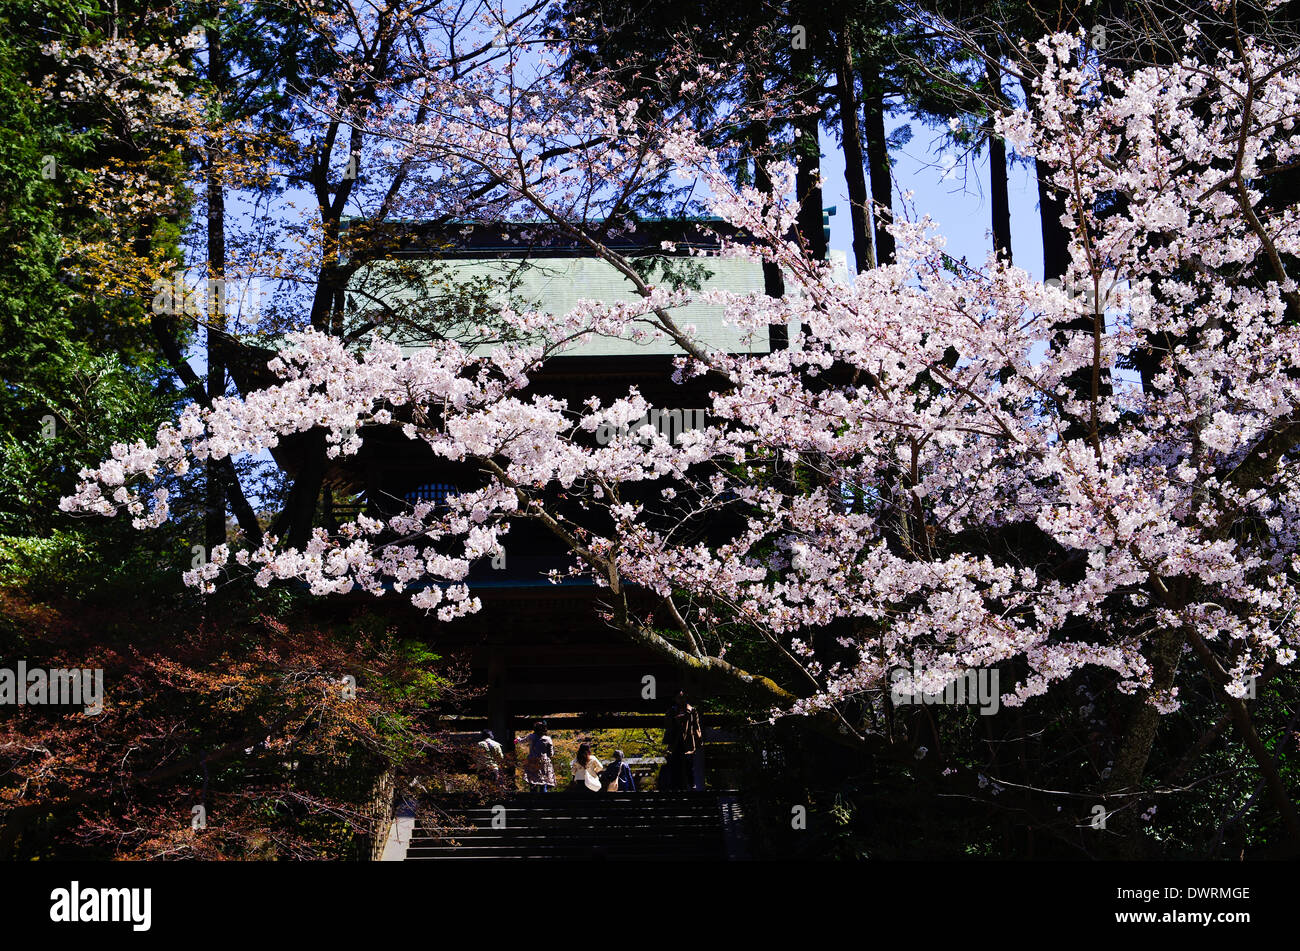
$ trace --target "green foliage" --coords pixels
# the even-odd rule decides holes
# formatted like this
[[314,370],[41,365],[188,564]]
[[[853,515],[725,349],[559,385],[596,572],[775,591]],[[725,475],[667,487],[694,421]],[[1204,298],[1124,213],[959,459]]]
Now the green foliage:
[[50,591],[56,584],[61,586],[66,578],[75,576],[89,559],[89,547],[84,537],[73,533],[56,532],[47,537],[12,537],[0,536],[0,586],[12,587],[27,583],[41,591]]
[[[41,535],[61,524],[56,502],[74,486],[77,470],[100,461],[113,441],[151,437],[169,409],[169,394],[158,389],[160,362],[135,300],[129,297],[108,299],[88,293],[66,268],[66,250],[98,224],[76,196],[90,158],[104,146],[98,117],[42,99],[36,88],[58,65],[39,48],[51,37],[72,44],[88,38],[96,4],[63,0],[0,2],[0,140],[0,416],[6,424],[0,435],[0,532],[11,535]],[[154,229],[152,240],[174,248],[180,235],[174,223]]]
[[44,536],[0,536],[0,587],[21,588],[33,598],[55,600],[73,597],[89,605],[145,599],[189,600],[189,596],[180,584],[177,568],[188,555],[188,549],[167,549],[164,538],[150,539],[153,544],[142,544],[146,540],[106,531],[54,530]]
[[155,392],[150,382],[139,373],[127,369],[115,355],[93,356],[78,348],[74,340],[66,340],[60,360],[46,363],[41,374],[19,374],[6,388],[13,399],[11,427],[0,435],[0,531],[34,533],[50,530],[61,521],[57,501],[74,488],[78,471],[107,457],[113,443],[151,437],[168,413],[173,401],[168,394]]

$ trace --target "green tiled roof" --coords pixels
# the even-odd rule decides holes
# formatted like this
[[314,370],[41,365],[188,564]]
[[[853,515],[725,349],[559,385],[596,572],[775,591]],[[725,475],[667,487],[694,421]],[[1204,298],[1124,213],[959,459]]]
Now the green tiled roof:
[[[500,305],[510,296],[517,302],[558,316],[570,312],[584,299],[607,302],[640,300],[633,285],[609,263],[592,257],[560,256],[535,256],[525,259],[488,255],[477,258],[458,257],[427,265],[438,270],[438,280],[451,292],[457,284],[486,281],[502,286]],[[724,321],[723,305],[695,301],[671,312],[680,327],[695,326],[697,338],[708,348],[730,352],[765,352],[769,347],[765,330],[746,340],[746,332]],[[741,258],[706,257],[702,258],[669,258],[676,263],[688,262],[703,267],[699,290],[721,289],[740,294],[763,293],[764,285],[761,263]],[[630,339],[631,325],[623,338],[599,337],[566,346],[564,356],[596,356],[677,354],[681,350],[669,339],[635,341]],[[373,261],[360,270],[353,286],[364,287],[391,306],[408,302],[419,291],[391,280],[392,268],[421,266],[420,262]],[[663,280],[658,272],[649,281]]]

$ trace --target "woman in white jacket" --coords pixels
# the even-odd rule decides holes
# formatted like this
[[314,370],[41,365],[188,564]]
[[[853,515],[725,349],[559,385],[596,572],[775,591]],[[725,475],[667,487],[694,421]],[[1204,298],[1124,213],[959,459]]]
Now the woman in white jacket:
[[603,765],[591,751],[590,743],[581,743],[575,757],[571,764],[573,771],[573,781],[570,787],[570,791],[586,792],[598,792],[602,788],[599,776]]

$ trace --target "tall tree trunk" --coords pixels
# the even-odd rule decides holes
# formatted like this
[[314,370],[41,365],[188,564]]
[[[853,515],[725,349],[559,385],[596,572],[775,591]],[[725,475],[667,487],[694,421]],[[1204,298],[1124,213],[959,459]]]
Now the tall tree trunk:
[[[799,104],[805,113],[793,119],[795,135],[796,169],[796,189],[800,207],[797,223],[800,235],[812,256],[817,260],[824,260],[827,252],[827,243],[823,228],[823,198],[820,183],[820,148],[818,135],[821,117],[819,85],[811,49],[795,48],[790,52],[795,83],[803,89]],[[809,35],[810,44],[815,41],[814,36]]]
[[[209,284],[206,295],[208,333],[207,362],[207,392],[209,403],[225,394],[227,370],[213,333],[224,333],[226,326],[224,277],[226,273],[226,242],[224,225],[225,199],[221,176],[221,129],[209,138],[207,145],[207,201],[208,205],[207,248]],[[226,542],[226,489],[224,476],[215,460],[209,460],[206,466],[206,488],[205,538],[208,551]],[[208,49],[208,73],[217,97],[216,121],[221,124],[227,76],[222,44],[220,7],[209,11],[213,21],[205,30]]]
[[[773,183],[765,165],[769,158],[770,129],[766,122],[755,120],[750,122],[747,132],[747,147],[750,159],[753,163],[753,180],[756,189],[764,195],[772,195]],[[765,295],[780,299],[785,293],[784,280],[779,266],[774,262],[765,260],[762,265]],[[749,72],[747,94],[752,105],[757,108],[764,102],[765,94],[762,71],[755,69]],[[769,346],[772,351],[788,347],[788,328],[784,326],[769,325]]]
[[863,91],[864,111],[864,131],[869,168],[873,210],[873,223],[877,261],[881,264],[893,263],[896,245],[894,237],[886,229],[892,221],[892,176],[884,118],[884,88],[877,69],[864,65],[860,72]]
[[[209,286],[204,300],[209,319],[206,381],[190,365],[180,344],[178,315],[154,312],[150,318],[150,326],[159,348],[186,390],[199,405],[210,407],[215,397],[224,395],[227,371],[219,334],[211,332],[219,322],[224,328],[224,288],[220,282]],[[244,492],[232,459],[228,456],[219,460],[209,459],[205,465],[205,501],[204,538],[208,551],[226,541],[226,510],[228,505],[240,528],[251,539],[261,541],[262,527]],[[220,139],[219,135],[209,138],[207,145],[206,191],[209,210],[207,233],[208,276],[218,281],[224,278],[226,267],[226,242],[224,224],[225,198],[220,176]],[[220,32],[220,6],[209,8],[209,17],[213,25],[205,29],[205,40],[209,48],[209,76],[220,98],[229,89],[229,75]],[[217,307],[213,306],[213,287],[217,290]],[[147,240],[139,253],[146,253]]]
[[1064,202],[1057,191],[1047,181],[1051,169],[1036,159],[1035,165],[1040,214],[1045,280],[1064,279],[1069,263],[1069,234],[1059,220],[1066,210]]
[[[1061,218],[1066,212],[1064,197],[1049,180],[1053,170],[1045,163],[1035,158],[1035,171],[1040,217],[1045,281],[1064,279],[1070,261],[1069,248],[1070,234],[1061,223]],[[1026,90],[1026,106],[1031,116],[1037,116],[1040,111],[1038,100],[1032,87]]]
[[[178,339],[175,318],[160,314],[152,314],[150,322],[155,339],[169,364],[195,400],[206,406],[210,404],[204,382],[186,360]],[[226,497],[240,527],[250,539],[261,540],[262,534],[260,523],[245,495],[230,457],[226,457],[216,463],[217,470],[226,490]]]
[[837,92],[840,113],[846,182],[850,203],[850,214],[856,273],[871,269],[874,265],[867,187],[862,142],[858,120],[848,16],[846,15],[840,25],[837,38],[836,61]]
[[[1037,159],[1035,163],[1041,222],[1045,281],[1063,281],[1070,263],[1069,246],[1071,235],[1060,222],[1066,211],[1065,196],[1048,181],[1052,169]],[[1108,396],[1111,389],[1109,367],[1083,365],[1069,375],[1065,383],[1078,399],[1088,405],[1093,402],[1095,392],[1098,399]],[[1102,315],[1082,310],[1077,316],[1058,321],[1054,326],[1059,342],[1068,334],[1085,333],[1097,337],[1104,331]],[[1088,420],[1071,420],[1065,429],[1064,438],[1075,439],[1090,435],[1095,425]],[[1038,113],[1039,105],[1032,93],[1025,98],[1031,115]],[[1066,288],[1067,292],[1078,293],[1079,288]]]
[[[1011,232],[1008,185],[1006,143],[996,132],[993,111],[991,108],[987,126],[990,166],[990,185],[993,245],[998,257],[1010,263],[1012,259]],[[990,51],[986,66],[986,77],[991,94],[996,102],[1001,102],[1001,70],[994,51]]]
[[[1113,765],[1105,789],[1107,793],[1126,795],[1120,803],[1131,802],[1131,796],[1140,789],[1158,729],[1161,715],[1150,703],[1152,691],[1165,692],[1174,684],[1182,650],[1187,638],[1180,629],[1167,629],[1156,634],[1144,653],[1152,669],[1152,690],[1140,690],[1129,701],[1130,711],[1118,741]],[[1139,858],[1142,842],[1137,808],[1128,808],[1119,812],[1110,831],[1120,834],[1117,844],[1119,855],[1126,858]]]
[[301,457],[298,469],[283,510],[275,521],[270,533],[282,539],[289,548],[302,549],[310,540],[314,524],[314,519],[323,486],[327,457],[326,432],[322,429],[314,429],[302,435],[301,444]]
[[798,153],[796,172],[796,187],[800,203],[798,222],[799,231],[812,257],[817,260],[823,260],[827,257],[828,245],[824,229],[824,211],[822,191],[820,184],[820,159],[817,132],[818,123],[815,117],[811,121],[801,120],[797,123]]
[[[354,266],[342,263],[342,214],[360,171],[354,162],[332,190],[329,181],[330,148],[324,148],[312,158],[315,164],[309,177],[316,193],[322,228],[322,257],[310,314],[310,323],[313,329],[338,336],[343,331],[342,309],[347,283]],[[324,429],[313,429],[302,437],[299,446],[301,454],[296,475],[285,506],[274,522],[271,534],[281,537],[290,548],[303,548],[310,539],[327,469],[327,444]],[[348,155],[360,158],[362,146],[361,124],[365,117],[363,112],[352,126],[348,142]],[[326,141],[334,142],[331,134]]]

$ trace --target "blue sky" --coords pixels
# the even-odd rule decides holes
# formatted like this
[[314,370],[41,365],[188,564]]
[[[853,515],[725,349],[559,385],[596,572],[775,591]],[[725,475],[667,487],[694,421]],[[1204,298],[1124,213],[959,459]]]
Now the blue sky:
[[[981,265],[992,246],[988,151],[974,157],[964,172],[960,164],[945,179],[943,146],[948,137],[942,130],[932,129],[913,119],[911,141],[892,152],[894,179],[894,212],[902,212],[901,193],[910,190],[916,215],[930,214],[948,241],[947,251],[956,258],[966,257],[973,266]],[[1012,231],[1012,262],[1038,278],[1042,277],[1042,248],[1036,182],[1032,167],[1018,162],[1010,162],[1009,195]],[[845,252],[851,266],[853,259],[848,193],[844,178],[844,156],[834,135],[821,131],[824,205],[838,208],[831,220],[831,248]],[[890,132],[907,122],[898,118],[888,127]]]

